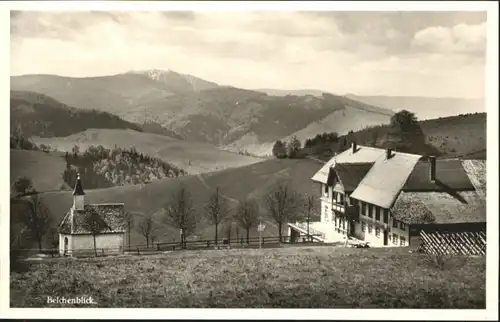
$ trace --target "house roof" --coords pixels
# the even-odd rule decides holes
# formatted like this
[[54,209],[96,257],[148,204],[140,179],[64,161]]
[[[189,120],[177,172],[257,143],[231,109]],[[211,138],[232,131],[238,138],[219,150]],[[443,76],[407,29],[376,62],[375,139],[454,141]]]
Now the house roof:
[[432,182],[429,175],[430,167],[430,163],[427,161],[419,161],[414,168],[403,187],[403,191],[442,191],[445,189],[451,189],[457,191],[474,190],[474,187],[462,165],[461,161],[457,159],[441,159],[436,161],[436,181]]
[[462,160],[461,162],[464,170],[470,180],[472,184],[475,188],[477,193],[481,195],[482,198],[485,198],[486,194],[486,160]]
[[352,198],[376,205],[385,208],[390,208],[393,204],[414,168],[417,163],[422,156],[420,155],[396,152],[392,152],[393,156],[387,160],[385,153],[379,156],[369,171],[351,195]]
[[358,145],[356,150],[357,151],[353,153],[352,147],[346,150],[334,157],[337,163],[343,163],[341,164],[350,163],[373,163],[381,156],[385,154],[385,150],[383,149],[365,146]]
[[84,205],[84,210],[71,210],[66,213],[59,226],[60,233],[69,234],[89,234],[92,232],[86,228],[86,222],[93,214],[98,216],[102,221],[104,228],[100,233],[119,232],[125,232],[127,229],[127,223],[125,218],[124,203],[118,204],[90,204]]
[[335,157],[333,157],[326,163],[324,165],[318,172],[316,172],[312,178],[313,181],[318,182],[325,184],[327,183],[330,172],[331,165],[332,166],[335,162]]
[[341,182],[345,192],[353,192],[365,176],[369,171],[373,164],[371,163],[358,163],[356,164],[337,164],[334,169],[338,177]]
[[398,197],[391,210],[395,218],[409,224],[440,223],[438,224],[451,223],[486,222],[486,201],[480,194],[475,191],[460,191],[452,194],[445,192],[424,191],[426,192],[402,192]]
[[366,164],[370,163],[373,164],[377,159],[379,157],[385,153],[385,150],[383,149],[376,148],[364,146],[357,146],[356,150],[357,151],[353,153],[352,147],[331,158],[312,178],[312,180],[318,182],[326,184],[328,181],[331,167],[332,168],[337,164]]

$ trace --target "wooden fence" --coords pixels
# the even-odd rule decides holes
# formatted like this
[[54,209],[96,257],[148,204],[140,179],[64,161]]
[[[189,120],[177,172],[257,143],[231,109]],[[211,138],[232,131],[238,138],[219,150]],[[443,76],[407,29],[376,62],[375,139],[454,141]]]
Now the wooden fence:
[[473,232],[441,232],[435,231],[426,233],[423,229],[420,233],[422,241],[419,247],[421,251],[434,255],[451,255],[482,256],[486,255],[486,235],[485,231]]
[[[79,257],[98,257],[125,253],[137,255],[154,254],[166,251],[222,249],[233,248],[260,248],[258,247],[269,248],[278,247],[282,244],[289,244],[290,240],[289,236],[282,236],[281,243],[278,236],[262,237],[262,245],[258,237],[249,238],[248,241],[244,238],[234,239],[222,239],[217,243],[213,240],[197,240],[185,241],[183,246],[180,242],[173,242],[157,243],[150,245],[134,245],[118,248],[79,249],[67,253],[66,255],[71,255]],[[19,249],[11,251],[11,255],[23,258],[30,257],[42,254],[48,257],[57,257],[61,256],[58,248],[50,249]]]

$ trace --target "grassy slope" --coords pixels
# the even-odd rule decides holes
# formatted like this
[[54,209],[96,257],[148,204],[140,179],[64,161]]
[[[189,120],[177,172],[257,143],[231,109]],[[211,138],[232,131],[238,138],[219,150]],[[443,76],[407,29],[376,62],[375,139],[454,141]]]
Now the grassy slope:
[[426,136],[426,142],[442,151],[447,155],[452,156],[486,157],[486,113],[472,114],[465,116],[456,116],[430,120],[421,122],[421,126],[423,131]]
[[237,167],[261,161],[259,158],[250,157],[222,151],[209,144],[183,141],[170,138],[166,136],[147,133],[141,133],[129,130],[92,129],[63,138],[44,138],[32,137],[33,141],[37,144],[45,144],[62,151],[70,151],[74,145],[79,145],[82,151],[91,145],[102,145],[106,148],[110,149],[117,145],[123,148],[129,148],[134,145],[138,152],[154,157],[158,157],[179,167],[192,174],[223,169],[229,167]]
[[26,176],[32,179],[36,190],[41,192],[48,191],[61,190],[61,187],[65,186],[62,175],[66,165],[62,154],[53,152],[49,154],[40,151],[18,150],[10,150],[10,180],[11,184],[20,176]]
[[312,123],[307,127],[297,132],[286,138],[287,140],[295,134],[302,142],[308,138],[313,137],[317,134],[327,132],[336,132],[340,135],[344,135],[350,131],[358,131],[366,127],[384,124],[388,124],[390,121],[390,116],[385,114],[375,113],[351,107],[347,107],[346,110],[338,111],[332,113],[325,118],[317,122]]
[[295,247],[277,249],[177,252],[158,255],[71,260],[59,259],[33,263],[27,273],[12,273],[10,283],[11,307],[46,307],[46,296],[63,296],[67,297],[92,296],[98,307],[104,307],[237,308],[460,308],[485,308],[485,258],[471,258],[455,257],[447,259],[444,269],[438,269],[429,262],[423,254],[409,253],[403,249],[358,249],[323,247],[300,248]]
[[[385,124],[390,123],[390,116],[385,114],[351,106],[346,106],[345,109],[335,111],[329,114],[325,117],[316,121],[310,123],[305,127],[281,139],[286,141],[290,141],[291,137],[296,136],[303,144],[306,139],[313,137],[318,134],[326,132],[336,132],[341,136],[352,130],[357,131],[370,126]],[[261,143],[256,136],[250,134],[245,136],[229,145],[228,148],[234,150],[243,149],[255,155],[272,155],[272,148],[275,142]]]
[[[216,186],[219,186],[222,194],[233,199],[243,199],[247,197],[251,197],[261,201],[278,178],[286,178],[291,180],[291,186],[300,193],[310,193],[317,188],[310,179],[319,167],[318,162],[307,160],[270,160],[244,167],[232,169],[206,174],[159,180],[146,185],[139,185],[116,187],[104,189],[86,190],[86,203],[107,203],[124,202],[127,210],[143,213],[155,213],[155,218],[158,230],[156,234],[157,240],[166,242],[178,237],[178,229],[173,229],[162,223],[163,213],[162,209],[168,201],[173,191],[183,184],[190,190],[198,213],[201,219],[205,215],[204,207],[206,202]],[[72,197],[71,192],[55,192],[44,194],[44,200],[54,220],[57,225],[72,204]],[[213,237],[213,226],[203,221],[198,225],[196,235],[203,239]],[[143,244],[146,240],[134,229],[131,235],[131,244]],[[277,236],[277,230],[273,223],[268,223],[265,233],[268,236]],[[230,200],[230,205],[234,208],[237,204]],[[251,235],[255,236],[257,231],[252,231]],[[265,213],[263,206],[261,211]],[[136,221],[141,217],[137,216]]]

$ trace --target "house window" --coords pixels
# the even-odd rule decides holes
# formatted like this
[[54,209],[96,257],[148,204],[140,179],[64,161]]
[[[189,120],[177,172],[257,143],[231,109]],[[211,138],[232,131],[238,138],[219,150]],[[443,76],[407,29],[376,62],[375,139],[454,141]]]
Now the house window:
[[379,237],[380,235],[380,228],[376,227],[375,232],[376,236]]
[[361,206],[361,212],[364,216],[366,212],[366,203],[362,202],[360,202]]
[[387,209],[383,209],[384,215],[384,223],[388,224],[386,223],[388,223],[389,214],[389,210]]
[[340,198],[339,197],[340,201],[340,204],[343,204],[344,202],[344,194],[340,193],[339,192]]
[[375,217],[376,221],[380,221],[380,209],[379,207],[375,207]]
[[394,228],[398,228],[398,221],[395,219],[393,219],[393,223],[392,227]]
[[368,207],[368,217],[373,218],[373,207],[375,207],[371,204],[369,204]]
[[368,233],[371,234],[372,234],[372,228],[373,228],[372,224],[369,224],[368,227]]
[[404,231],[406,230],[406,224],[402,222],[400,222],[400,229]]
[[393,244],[397,245],[398,243],[398,236],[395,234],[393,234]]
[[400,237],[400,246],[406,246],[406,242],[405,237]]
[[366,223],[364,222],[362,222],[362,232],[365,232],[366,230]]

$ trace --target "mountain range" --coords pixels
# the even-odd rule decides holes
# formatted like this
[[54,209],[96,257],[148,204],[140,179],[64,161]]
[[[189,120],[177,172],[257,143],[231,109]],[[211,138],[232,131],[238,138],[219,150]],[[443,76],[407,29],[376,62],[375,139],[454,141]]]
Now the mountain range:
[[[441,114],[449,112],[452,116],[456,110],[480,109],[482,102],[454,99],[372,97],[349,95],[343,96],[316,90],[282,90],[264,89],[252,90],[220,85],[197,77],[166,70],[153,69],[134,71],[108,76],[77,78],[49,75],[24,75],[11,77],[11,89],[16,97],[10,104],[19,106],[20,95],[34,95],[27,92],[43,94],[63,105],[81,110],[92,110],[116,115],[123,120],[123,125],[110,127],[114,129],[122,127],[166,136],[191,142],[207,143],[228,151],[242,151],[261,156],[270,155],[274,141],[281,139],[287,140],[296,135],[302,141],[319,133],[336,131],[340,135],[372,126],[388,123],[395,110],[405,108],[419,115]],[[83,131],[96,127],[92,121],[77,128]],[[77,133],[58,133],[53,136],[66,136]],[[40,136],[48,136],[44,133],[31,133]]]
[[[356,101],[343,96],[325,93],[319,96],[309,95],[288,95],[284,96],[270,95],[262,92],[220,85],[193,76],[180,74],[172,71],[147,70],[145,71],[132,71],[122,74],[99,77],[74,78],[51,75],[27,75],[11,77],[11,90],[32,92],[44,94],[66,105],[79,109],[90,109],[114,114],[129,122],[140,124],[153,122],[171,132],[171,136],[177,135],[185,140],[209,143],[228,150],[246,150],[255,154],[264,155],[272,153],[270,147],[276,140],[295,135],[303,139],[303,135],[319,130],[336,130],[330,125],[331,118],[340,119],[343,127],[340,131],[358,130],[366,126],[389,122],[392,111]],[[337,118],[333,116],[342,114],[353,115],[345,118]]]

